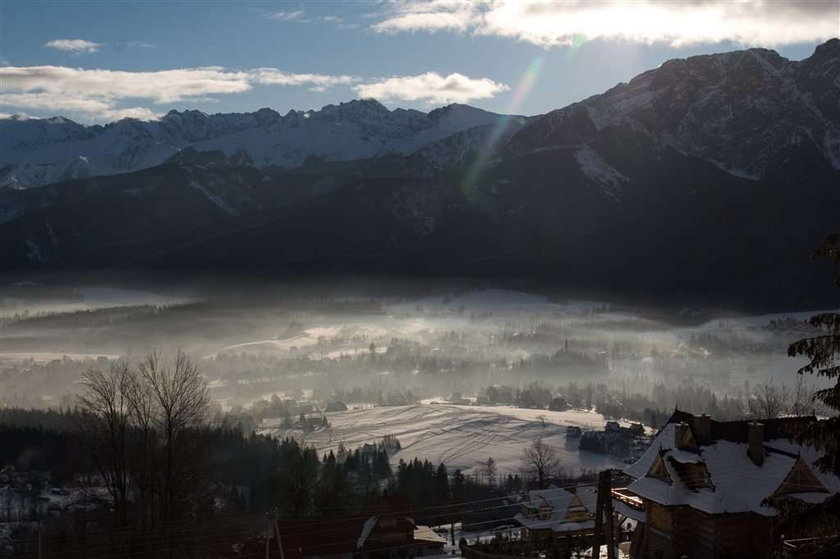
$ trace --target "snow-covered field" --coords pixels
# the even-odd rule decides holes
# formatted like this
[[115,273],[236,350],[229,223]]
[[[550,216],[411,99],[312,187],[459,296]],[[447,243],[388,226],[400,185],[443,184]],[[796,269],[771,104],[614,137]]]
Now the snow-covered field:
[[[522,468],[521,460],[524,449],[539,437],[557,449],[563,466],[570,474],[584,469],[601,469],[609,467],[623,467],[622,463],[605,455],[578,450],[578,440],[565,438],[565,428],[571,424],[587,428],[603,428],[605,420],[600,414],[577,411],[557,412],[499,407],[457,406],[450,405],[411,405],[407,406],[384,407],[326,414],[332,426],[326,430],[305,434],[296,429],[284,430],[268,423],[263,431],[279,437],[292,436],[316,447],[320,453],[335,451],[342,442],[349,450],[367,443],[380,442],[385,435],[397,435],[403,449],[392,456],[392,463],[415,458],[427,459],[435,463],[443,462],[451,470],[459,467],[467,473],[491,456],[496,462],[498,473],[519,472]],[[545,416],[545,424],[538,417]]]

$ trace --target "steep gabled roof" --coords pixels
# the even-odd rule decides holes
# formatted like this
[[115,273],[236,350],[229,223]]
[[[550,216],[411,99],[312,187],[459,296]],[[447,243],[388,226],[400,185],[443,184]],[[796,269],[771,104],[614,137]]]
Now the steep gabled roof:
[[521,504],[526,508],[537,513],[550,507],[550,514],[548,518],[536,518],[520,513],[513,518],[521,525],[533,530],[549,529],[555,532],[571,532],[590,529],[594,528],[594,522],[588,517],[592,514],[595,501],[595,493],[586,492],[586,488],[579,488],[577,495],[562,488],[553,487],[545,490],[530,491],[526,500]]
[[[798,444],[790,437],[799,426],[814,418],[790,418],[764,421],[764,462],[757,466],[750,458],[748,452],[748,422],[717,422],[706,419],[707,434],[695,416],[676,411],[669,422],[660,430],[651,446],[637,462],[624,471],[636,479],[627,489],[644,498],[668,506],[688,506],[712,514],[751,512],[771,517],[778,512],[768,500],[781,495],[811,503],[820,502],[831,494],[840,492],[840,477],[816,471],[813,464],[821,455],[815,449]],[[687,423],[694,434],[699,426],[699,444],[688,450],[679,448],[675,440],[678,423]]]

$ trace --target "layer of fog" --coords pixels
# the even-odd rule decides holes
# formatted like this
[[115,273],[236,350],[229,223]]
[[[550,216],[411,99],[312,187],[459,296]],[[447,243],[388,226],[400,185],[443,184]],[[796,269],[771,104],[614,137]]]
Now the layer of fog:
[[478,397],[488,385],[520,386],[538,381],[551,389],[570,382],[604,384],[613,390],[649,394],[655,385],[707,387],[720,396],[747,394],[754,385],[772,380],[780,385],[792,383],[802,361],[786,357],[787,344],[811,333],[805,322],[812,312],[742,317],[694,309],[652,309],[498,289],[436,286],[431,291],[413,286],[400,293],[398,287],[357,289],[238,285],[218,285],[210,289],[145,288],[93,285],[48,287],[33,283],[5,287],[0,312],[0,401],[7,405],[36,406],[70,404],[81,371],[119,356],[138,357],[152,348],[165,351],[183,348],[198,360],[214,397],[226,410],[249,405],[260,399],[278,398],[321,402],[358,397],[359,403],[399,403],[401,398],[443,398],[455,393]]

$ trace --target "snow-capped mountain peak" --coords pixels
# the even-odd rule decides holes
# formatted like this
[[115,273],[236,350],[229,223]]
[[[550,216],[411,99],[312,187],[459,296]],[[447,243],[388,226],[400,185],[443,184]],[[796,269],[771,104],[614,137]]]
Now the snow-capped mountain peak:
[[[210,115],[197,110],[171,111],[155,122],[125,119],[102,126],[84,126],[63,118],[17,120],[9,119],[0,121],[0,185],[24,188],[82,176],[106,175],[142,169],[162,163],[184,148],[191,147],[199,151],[219,151],[229,156],[242,151],[259,167],[298,167],[310,156],[337,161],[372,157],[384,154],[409,154],[424,146],[466,129],[495,122],[501,116],[463,105],[452,105],[426,113],[417,110],[389,109],[374,99],[359,99],[308,111],[291,110],[284,116],[267,107],[252,113],[217,114]],[[84,175],[78,169],[78,156],[84,156],[89,163]]]
[[701,158],[734,175],[753,178],[761,177],[777,152],[805,134],[836,168],[840,168],[840,70],[840,41],[834,39],[818,47],[812,56],[802,61],[790,61],[769,49],[754,49],[671,60],[607,91],[538,119],[510,140],[508,150],[518,152],[546,147],[590,142],[606,128],[625,127],[650,138],[654,145]]

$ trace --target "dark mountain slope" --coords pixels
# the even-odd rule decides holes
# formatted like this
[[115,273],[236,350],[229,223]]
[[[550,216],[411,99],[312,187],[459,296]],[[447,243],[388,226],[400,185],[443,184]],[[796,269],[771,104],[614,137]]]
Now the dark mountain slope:
[[839,41],[829,41],[803,62],[791,62],[761,49],[670,62],[608,92],[536,119],[514,122],[489,152],[490,129],[485,126],[453,134],[410,155],[341,162],[309,158],[301,168],[288,170],[255,169],[243,153],[183,152],[172,162],[138,173],[72,181],[37,190],[0,194],[4,264],[10,269],[109,266],[234,273],[311,274],[340,273],[525,278],[559,287],[600,289],[678,301],[688,298],[772,308],[839,304],[824,266],[809,259],[824,233],[840,229],[840,187],[837,101]]

